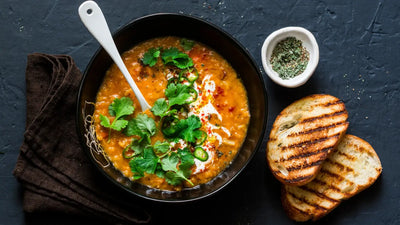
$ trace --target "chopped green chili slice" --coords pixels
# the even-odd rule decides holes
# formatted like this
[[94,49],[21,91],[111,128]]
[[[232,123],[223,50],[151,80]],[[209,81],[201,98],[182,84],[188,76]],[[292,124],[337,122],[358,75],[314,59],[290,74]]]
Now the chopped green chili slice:
[[209,157],[207,152],[201,147],[196,147],[193,154],[195,155],[193,156],[201,161],[203,161],[203,162],[207,160],[208,158]]

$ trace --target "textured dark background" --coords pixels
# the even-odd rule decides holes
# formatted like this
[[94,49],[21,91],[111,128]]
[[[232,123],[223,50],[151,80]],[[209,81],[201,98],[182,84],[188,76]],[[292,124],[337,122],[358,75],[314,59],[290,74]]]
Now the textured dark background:
[[[169,12],[188,14],[202,18],[217,25],[232,35],[247,48],[261,70],[260,51],[264,39],[274,30],[287,26],[301,26],[307,28],[315,35],[320,47],[320,62],[315,74],[304,86],[294,89],[288,89],[277,86],[264,74],[269,96],[269,120],[267,134],[276,115],[292,101],[312,93],[327,93],[338,97],[344,101],[349,112],[350,127],[348,132],[368,140],[379,155],[383,165],[383,174],[372,187],[342,204],[317,224],[360,224],[389,225],[400,224],[400,169],[399,164],[400,104],[400,1],[362,1],[334,0],[330,1],[238,0],[231,1],[225,0],[134,0],[99,0],[98,3],[106,16],[111,30],[114,31],[133,19],[152,13]],[[23,137],[25,121],[25,67],[27,53],[38,52],[72,55],[82,72],[99,45],[82,25],[77,14],[78,7],[82,1],[60,1],[54,0],[26,1],[0,0],[0,152],[0,224],[70,224],[70,219],[57,219],[40,216],[25,215],[22,210],[21,188],[13,176],[12,172]],[[294,224],[285,215],[280,202],[280,186],[265,165],[265,143],[248,166],[229,186],[213,197],[193,204],[181,205],[162,205],[146,202],[142,203],[154,211],[156,222],[163,224],[272,224]],[[86,224],[100,224],[92,221],[81,220]]]

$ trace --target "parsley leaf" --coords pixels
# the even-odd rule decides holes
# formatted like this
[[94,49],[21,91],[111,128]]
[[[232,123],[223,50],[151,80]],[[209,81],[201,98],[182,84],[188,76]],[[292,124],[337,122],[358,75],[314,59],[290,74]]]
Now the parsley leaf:
[[161,57],[165,65],[172,65],[177,67],[180,69],[185,69],[193,66],[194,64],[191,58],[186,54],[182,52],[178,49],[174,47],[172,47],[165,50],[161,53]]
[[121,99],[117,98],[110,104],[109,108],[109,112],[111,116],[115,116],[115,117],[112,123],[111,123],[109,118],[101,114],[100,115],[100,124],[104,127],[120,131],[128,125],[128,121],[122,118],[126,117],[125,116],[133,114],[134,110],[134,108],[132,100],[128,97],[122,97]]
[[188,86],[183,84],[178,84],[170,83],[165,91],[165,94],[169,101],[169,107],[171,107],[174,105],[181,105],[186,104],[188,99],[191,97],[190,90]]
[[195,43],[193,40],[188,40],[190,39],[183,38],[182,40],[181,38],[180,44],[186,52],[187,51],[188,51],[192,49]]
[[143,56],[143,58],[141,59],[144,65],[149,65],[151,67],[155,65],[159,56],[160,56],[161,51],[161,48],[150,48]]

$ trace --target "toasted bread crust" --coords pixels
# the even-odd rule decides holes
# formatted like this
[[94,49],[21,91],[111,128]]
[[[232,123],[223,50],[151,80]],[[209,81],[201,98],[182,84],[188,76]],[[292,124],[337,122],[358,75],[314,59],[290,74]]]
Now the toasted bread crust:
[[284,184],[293,185],[303,185],[313,180],[320,169],[323,162],[333,152],[344,135],[348,127],[348,114],[346,109],[344,103],[334,96],[323,94],[315,94],[301,99],[291,104],[282,111],[277,117],[272,127],[267,147],[266,155],[269,167],[276,178]]
[[314,180],[303,186],[298,186],[282,185],[282,203],[286,212],[291,219],[298,221],[317,220],[326,215],[340,204],[342,200],[347,199],[353,196],[373,184],[381,174],[382,166],[378,156],[370,144],[358,137],[347,134],[339,144],[337,151],[330,156],[322,165],[321,169]]

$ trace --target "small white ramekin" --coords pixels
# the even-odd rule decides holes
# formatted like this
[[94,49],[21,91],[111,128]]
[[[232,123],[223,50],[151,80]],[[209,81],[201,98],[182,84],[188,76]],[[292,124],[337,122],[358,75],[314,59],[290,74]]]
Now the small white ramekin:
[[[265,71],[270,78],[276,83],[280,85],[285,87],[292,88],[298,87],[302,85],[307,82],[314,72],[318,64],[319,60],[319,48],[316,40],[312,33],[304,28],[300,27],[285,27],[274,32],[269,35],[264,42],[261,50],[261,54],[262,64]],[[279,74],[273,70],[270,63],[270,59],[272,52],[275,47],[279,42],[288,37],[294,37],[302,42],[303,47],[309,52],[309,61],[307,66],[304,72],[292,78],[286,80],[279,77]]]

